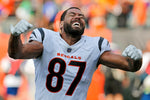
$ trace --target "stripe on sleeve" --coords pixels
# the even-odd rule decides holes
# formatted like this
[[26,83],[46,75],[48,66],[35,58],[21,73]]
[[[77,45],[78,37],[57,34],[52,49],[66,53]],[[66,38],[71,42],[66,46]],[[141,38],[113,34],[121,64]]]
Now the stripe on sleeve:
[[37,39],[37,35],[36,37],[34,30],[32,33]]
[[104,39],[103,37],[102,37],[101,36],[98,43],[99,47],[100,52],[101,50],[102,43]]
[[43,42],[45,35],[45,34],[42,28],[38,28],[38,30],[39,30],[41,34],[42,42]]
[[33,36],[33,34],[36,39],[37,37],[34,31],[33,31],[30,36],[29,38],[29,42],[33,41],[32,40]]
[[109,43],[107,40],[107,45],[108,47]]

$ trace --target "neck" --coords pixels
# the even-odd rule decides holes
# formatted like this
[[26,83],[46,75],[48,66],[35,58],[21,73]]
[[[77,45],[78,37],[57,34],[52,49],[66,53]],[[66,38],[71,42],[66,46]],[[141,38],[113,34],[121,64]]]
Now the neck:
[[79,41],[81,38],[81,36],[73,36],[64,32],[60,33],[62,38],[70,45],[72,45]]

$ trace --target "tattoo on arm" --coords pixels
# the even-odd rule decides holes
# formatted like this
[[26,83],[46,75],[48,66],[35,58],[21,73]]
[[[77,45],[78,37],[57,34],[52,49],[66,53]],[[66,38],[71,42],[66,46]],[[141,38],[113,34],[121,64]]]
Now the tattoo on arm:
[[127,58],[128,64],[129,69],[128,67],[129,71],[130,71],[134,72],[139,70],[140,69],[142,64],[142,60],[140,59],[141,60],[136,60],[136,61],[130,58]]

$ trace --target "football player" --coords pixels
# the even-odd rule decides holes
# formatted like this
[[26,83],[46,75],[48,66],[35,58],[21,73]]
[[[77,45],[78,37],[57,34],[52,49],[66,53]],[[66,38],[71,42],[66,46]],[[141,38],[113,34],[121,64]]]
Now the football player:
[[15,25],[10,28],[11,32],[11,37],[10,35],[8,50],[9,56],[15,59],[34,59],[35,71],[35,80],[36,88],[35,99],[38,100],[86,100],[87,92],[94,72],[99,64],[103,64],[109,67],[114,68],[122,69],[122,70],[134,72],[139,70],[141,66],[142,62],[142,52],[134,46],[130,45],[123,51],[122,55],[115,54],[111,52],[110,46],[108,41],[101,37],[93,37],[83,36],[84,31],[85,27],[85,17],[79,8],[75,7],[71,7],[63,12],[60,23],[60,32],[55,32],[51,30],[43,28],[38,28],[34,29],[31,35],[28,43],[24,44],[21,42],[20,35],[28,31],[28,30],[34,26],[23,19]]

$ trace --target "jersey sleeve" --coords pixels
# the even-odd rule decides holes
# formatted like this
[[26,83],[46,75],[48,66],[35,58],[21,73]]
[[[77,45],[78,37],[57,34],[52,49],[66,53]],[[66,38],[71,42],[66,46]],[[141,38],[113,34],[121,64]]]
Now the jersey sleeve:
[[100,55],[101,55],[106,51],[110,51],[111,49],[110,50],[110,45],[108,41],[109,40],[103,39],[105,38],[100,37],[98,44],[99,45]]
[[29,41],[30,42],[34,40],[39,42],[43,42],[45,34],[44,35],[44,31],[43,28],[36,28],[38,29],[34,29],[30,36]]

